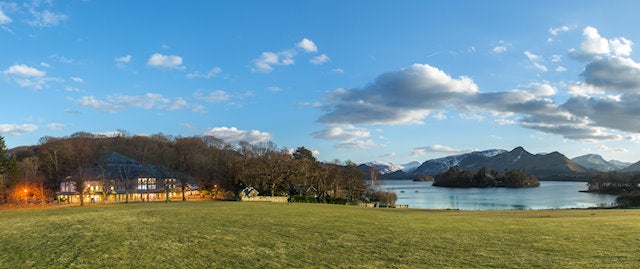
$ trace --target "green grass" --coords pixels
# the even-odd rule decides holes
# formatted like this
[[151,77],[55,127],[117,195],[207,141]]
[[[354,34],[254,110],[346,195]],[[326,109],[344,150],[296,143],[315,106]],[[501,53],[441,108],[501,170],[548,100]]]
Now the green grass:
[[640,262],[640,210],[555,210],[533,211],[435,211],[404,209],[377,209],[332,205],[218,202],[176,202],[170,203],[142,203],[32,210],[0,211],[0,268],[288,268],[431,268],[438,267],[461,268],[635,268]]

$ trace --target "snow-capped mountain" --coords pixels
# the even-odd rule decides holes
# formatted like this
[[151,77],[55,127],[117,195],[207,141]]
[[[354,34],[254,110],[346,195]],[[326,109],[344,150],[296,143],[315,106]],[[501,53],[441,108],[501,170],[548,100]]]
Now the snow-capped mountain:
[[623,169],[628,167],[633,164],[632,163],[626,162],[615,160],[610,160],[609,163],[615,166],[619,169]]
[[427,161],[422,164],[412,175],[415,178],[423,176],[434,176],[441,173],[454,166],[464,170],[475,170],[485,167],[491,170],[498,171],[518,169],[523,170],[536,176],[540,179],[547,178],[557,180],[561,179],[568,180],[585,180],[586,176],[587,170],[558,152],[554,152],[547,154],[531,154],[522,147],[518,147],[510,151],[500,150],[490,150],[446,157]]
[[414,161],[409,163],[403,164],[401,165],[405,168],[402,169],[403,172],[410,173],[412,172],[421,165],[421,163],[416,161]]
[[376,168],[382,175],[393,173],[399,171],[407,172],[407,173],[411,172],[417,168],[421,164],[416,161],[404,164],[396,164],[388,162],[382,161],[373,161],[369,162],[363,164],[367,166]]
[[385,174],[390,173],[404,169],[404,166],[383,161],[371,161],[373,162],[368,162],[363,164],[367,166],[376,168],[381,174]]
[[464,170],[464,169],[468,169],[476,163],[482,162],[487,159],[506,152],[505,150],[495,149],[480,151],[457,155],[454,155],[436,159],[428,160],[418,167],[412,174],[416,176],[434,176],[447,170],[451,167],[457,166]]
[[600,155],[594,154],[589,154],[577,157],[572,159],[574,162],[586,168],[605,172],[619,170],[620,168],[613,164],[605,160]]

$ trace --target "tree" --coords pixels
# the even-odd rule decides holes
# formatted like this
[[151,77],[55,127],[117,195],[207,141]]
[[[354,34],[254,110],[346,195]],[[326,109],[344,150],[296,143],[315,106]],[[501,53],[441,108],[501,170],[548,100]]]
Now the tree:
[[0,204],[6,203],[9,193],[8,193],[15,180],[15,177],[17,173],[17,169],[16,158],[13,156],[9,156],[9,155],[4,139],[4,137],[0,136]]

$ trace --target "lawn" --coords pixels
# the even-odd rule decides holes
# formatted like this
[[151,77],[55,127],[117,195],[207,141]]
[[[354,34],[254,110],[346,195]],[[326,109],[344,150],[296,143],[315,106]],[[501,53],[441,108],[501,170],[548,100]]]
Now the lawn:
[[220,202],[174,202],[168,203],[140,203],[60,208],[41,210],[0,210],[0,264],[2,268],[298,268],[441,268],[635,268],[640,262],[640,210],[554,210],[532,211],[437,211],[406,209],[377,209],[335,205]]

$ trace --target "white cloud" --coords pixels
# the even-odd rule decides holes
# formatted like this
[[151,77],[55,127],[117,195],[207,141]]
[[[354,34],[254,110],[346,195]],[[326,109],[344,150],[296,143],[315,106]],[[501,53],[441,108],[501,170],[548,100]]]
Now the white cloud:
[[236,144],[242,141],[252,144],[268,140],[272,138],[270,134],[266,132],[262,132],[257,130],[240,130],[235,127],[214,127],[205,131],[202,135],[208,135],[213,136],[222,140],[227,143],[232,144]]
[[165,55],[158,53],[154,53],[156,54],[151,55],[147,62],[147,65],[152,67],[161,68],[184,69],[182,57],[174,55]]
[[71,80],[78,83],[82,83],[85,81],[81,78],[77,77],[71,77]]
[[436,145],[422,147],[418,147],[414,148],[410,154],[412,156],[422,156],[428,153],[439,153],[456,154],[460,153],[469,152],[473,150],[462,150],[456,149],[438,144],[434,144]]
[[290,65],[295,63],[294,57],[296,54],[296,52],[292,50],[283,51],[278,53],[268,52],[263,52],[259,58],[254,60],[254,67],[251,71],[256,72],[268,73],[273,71],[273,66],[283,66]]
[[23,64],[17,64],[12,66],[5,70],[4,69],[4,74],[13,75],[23,77],[44,77],[46,74],[46,72],[37,69]]
[[39,70],[36,68],[32,67],[22,64],[17,64],[10,67],[3,71],[6,76],[11,78],[21,87],[28,88],[41,89],[47,85],[47,81],[56,81],[59,79],[45,77],[46,73],[47,72]]
[[31,124],[0,124],[0,134],[2,134],[14,136],[18,136],[25,133],[29,133],[34,131],[38,129],[38,126]]
[[268,89],[266,90],[273,92],[279,92],[283,91],[283,89],[279,87],[275,86],[271,86],[266,88]]
[[563,66],[559,66],[554,69],[558,72],[563,72],[568,71],[566,70],[568,69]]
[[588,56],[597,55],[605,55],[610,53],[609,43],[607,39],[600,36],[597,29],[592,27],[587,27],[583,29],[583,41],[581,45],[581,53]]
[[339,150],[362,150],[379,146],[380,145],[376,144],[373,140],[354,140],[352,141],[346,142],[342,142],[335,145],[335,148]]
[[325,54],[324,54],[317,56],[311,59],[309,62],[316,65],[320,65],[325,63],[329,61],[329,57]]
[[215,67],[210,70],[205,72],[202,72],[196,71],[188,74],[187,77],[191,79],[198,78],[210,79],[210,78],[214,77],[218,74],[222,72],[222,69],[218,67]]
[[346,141],[350,142],[362,138],[366,138],[371,136],[371,133],[367,130],[363,128],[358,128],[351,125],[342,125],[337,126],[333,126],[323,130],[312,133],[311,135],[316,138],[326,140],[331,140]]
[[424,64],[415,64],[396,72],[384,73],[376,78],[374,83],[369,84],[361,89],[339,89],[325,96],[325,108],[328,112],[321,116],[318,121],[322,123],[333,124],[419,124],[434,109],[450,104],[463,96],[472,95],[479,91],[472,79],[462,76],[456,79],[451,77],[437,68]]
[[116,63],[129,63],[131,61],[132,57],[131,55],[128,55],[124,56],[115,58]]
[[[271,51],[262,52],[258,58],[253,60],[253,67],[251,68],[252,72],[268,73],[273,71],[274,66],[285,66],[295,64],[295,58],[300,50],[307,53],[314,53],[318,51],[318,49],[314,42],[306,38],[303,39],[292,48],[278,52],[269,52]],[[309,61],[313,64],[322,64],[328,61],[329,57],[324,54],[317,56]]]
[[540,62],[542,61],[542,57],[538,55],[536,55],[528,51],[524,51],[524,53],[526,56],[532,63],[536,68],[544,72],[545,72],[547,71],[547,67],[541,64]]
[[118,106],[105,101],[102,101],[97,99],[93,96],[83,96],[79,99],[74,101],[81,106],[93,108],[104,112],[110,113],[114,113],[118,111],[124,109],[120,106]]
[[303,39],[303,40],[299,42],[296,46],[306,52],[317,52],[318,50],[318,49],[314,42],[306,38]]
[[619,37],[609,41],[611,50],[612,50],[615,55],[620,56],[627,56],[631,55],[633,42],[623,37]]
[[494,47],[492,50],[493,53],[498,54],[502,53],[507,51],[507,47],[502,45],[501,45]]
[[602,151],[615,152],[628,152],[628,150],[624,148],[612,148],[605,145],[599,145],[598,148],[598,150]]
[[334,68],[336,69],[332,69],[332,72],[336,73],[340,73],[340,74],[344,73],[344,69],[340,68]]
[[65,126],[65,124],[57,123],[50,123],[46,125],[46,129],[54,131],[58,131],[62,130]]
[[33,19],[27,21],[28,24],[35,27],[47,27],[56,26],[60,23],[68,19],[67,15],[59,13],[55,13],[48,10],[40,11],[35,10],[32,7],[29,11],[33,17]]
[[551,57],[551,61],[554,62],[560,62],[562,60],[562,56],[560,55],[552,55]]
[[572,29],[568,26],[559,26],[561,27],[551,28],[549,29],[549,33],[554,36],[557,35],[562,32],[567,32]]
[[142,108],[146,110],[155,109],[168,111],[189,108],[195,111],[200,109],[196,105],[192,105],[182,98],[177,98],[173,99],[165,97],[161,94],[153,93],[148,93],[144,95],[112,95],[107,97],[106,100],[100,100],[92,96],[85,96],[73,101],[81,106],[88,107],[108,113],[114,113],[132,107]]
[[3,25],[11,23],[13,20],[5,14],[3,10],[0,7],[0,25]]
[[116,66],[119,68],[125,68],[130,61],[132,60],[132,56],[131,55],[127,55],[125,56],[117,57],[115,58]]
[[216,91],[212,91],[207,94],[203,93],[204,92],[199,91],[194,94],[194,97],[198,100],[204,101],[209,103],[213,103],[226,101],[230,99],[230,95],[226,92],[222,90],[214,90]]

